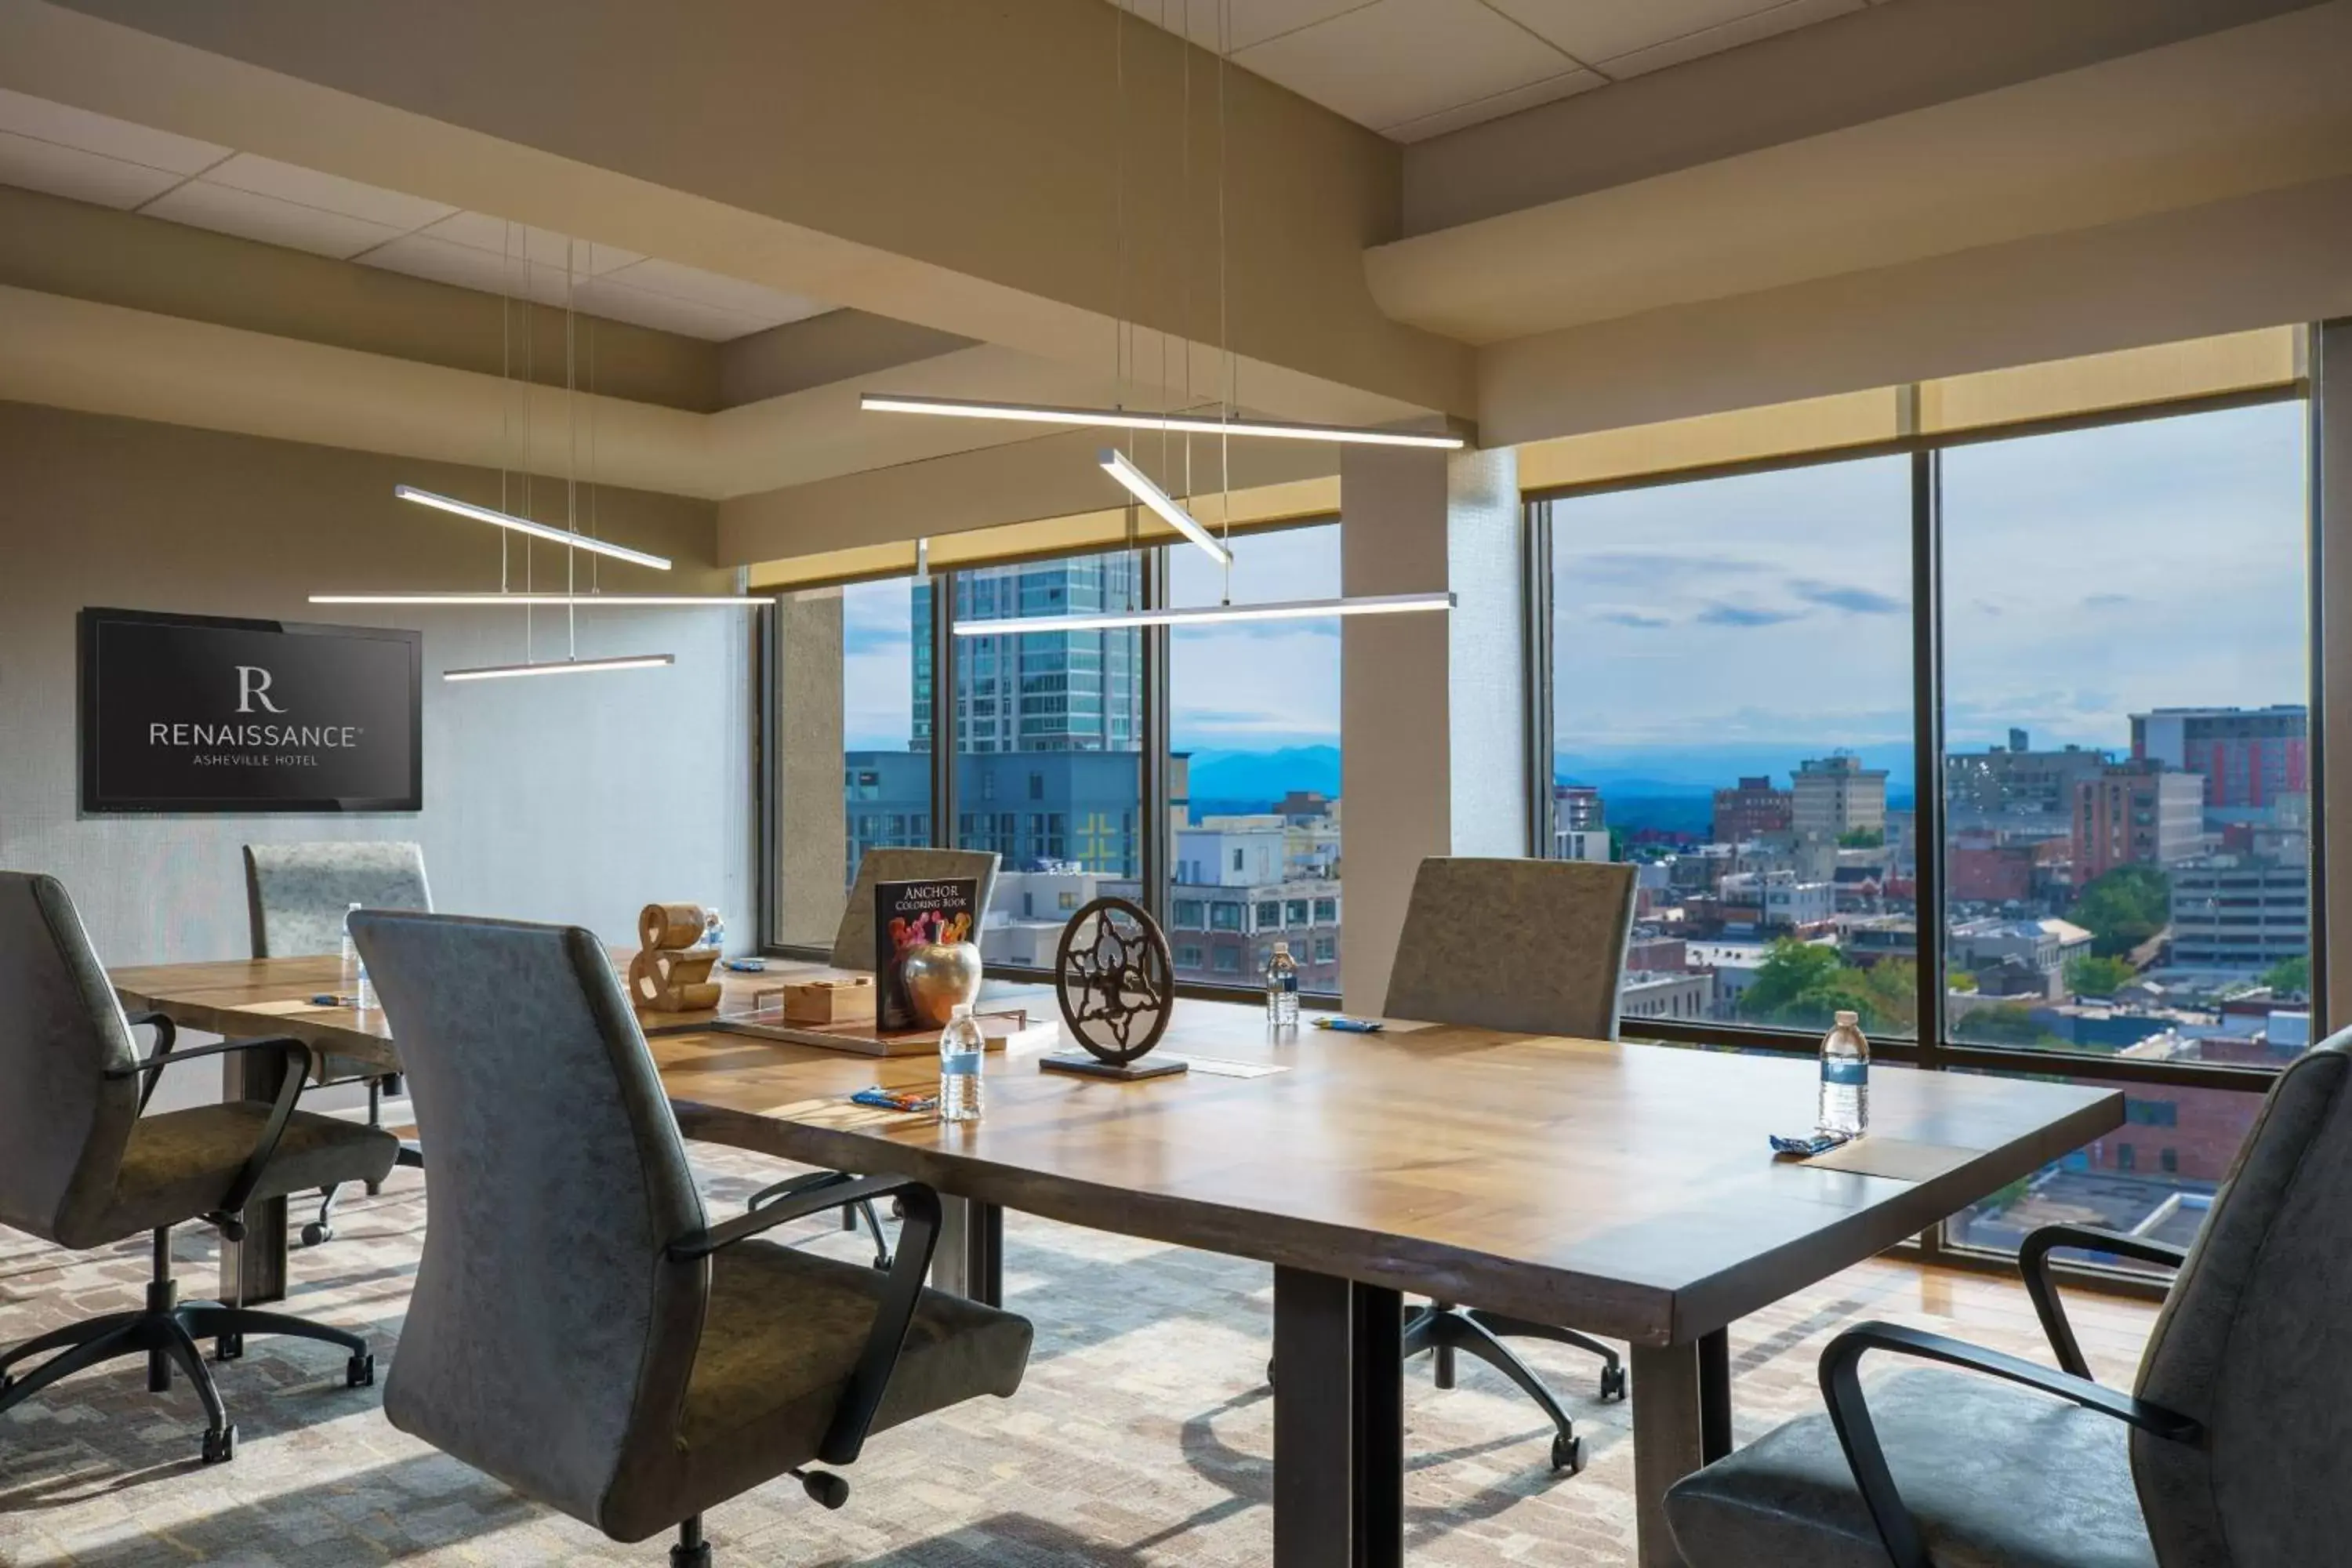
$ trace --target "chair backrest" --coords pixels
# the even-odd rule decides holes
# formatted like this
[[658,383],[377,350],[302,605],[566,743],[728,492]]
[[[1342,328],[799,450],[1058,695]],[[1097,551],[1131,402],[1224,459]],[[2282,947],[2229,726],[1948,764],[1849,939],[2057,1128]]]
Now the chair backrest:
[[0,871],[0,1223],[69,1247],[83,1247],[116,1239],[90,1229],[107,1205],[140,1107],[136,1079],[107,1077],[139,1059],[122,1012],[68,895],[56,878]]
[[2313,1048],[2276,1081],[2169,1294],[2144,1355],[2137,1388],[2142,1397],[2200,1420],[2206,1440],[2195,1447],[2133,1434],[2134,1476],[2158,1561],[2168,1568],[2289,1568],[2342,1561],[2352,1533],[2352,1489],[2343,1485],[2342,1467],[2352,1436],[2352,1029]]
[[433,908],[420,845],[400,841],[331,841],[247,845],[244,847],[253,956],[257,958],[310,956],[339,952],[347,910],[355,902],[365,908],[428,911]]
[[1520,1032],[1615,1039],[1622,964],[1634,907],[1634,868],[1630,865],[1518,858],[1429,858],[1419,868],[1405,915],[1383,1011],[1388,1016]]
[[675,1435],[708,1289],[708,1265],[667,1262],[662,1248],[706,1220],[655,1065],[602,943],[584,929],[371,910],[352,917],[352,931],[398,1044],[418,1132],[429,1156],[425,1246],[383,1407],[393,1425],[573,1516],[597,1524],[616,1475],[659,1462]]
[[834,968],[871,971],[874,962],[874,888],[877,881],[968,878],[979,879],[977,910],[984,918],[1001,859],[994,852],[937,848],[876,847],[866,851],[844,911],[830,958]]

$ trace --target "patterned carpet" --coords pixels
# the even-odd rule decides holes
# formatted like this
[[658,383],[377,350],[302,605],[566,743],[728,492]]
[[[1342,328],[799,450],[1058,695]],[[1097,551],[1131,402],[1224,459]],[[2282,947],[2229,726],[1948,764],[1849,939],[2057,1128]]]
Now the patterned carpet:
[[[1271,1393],[1263,1382],[1271,1317],[1270,1273],[1261,1266],[1013,1216],[1008,1222],[1007,1304],[1034,1321],[1038,1341],[1026,1384],[1013,1402],[982,1400],[879,1437],[848,1473],[854,1494],[844,1511],[824,1513],[787,1479],[713,1510],[709,1526],[721,1564],[1003,1568],[1034,1563],[1258,1565],[1270,1551]],[[342,1388],[341,1352],[308,1342],[258,1339],[218,1377],[241,1439],[234,1463],[205,1468],[195,1456],[202,1418],[184,1383],[153,1396],[134,1360],[69,1379],[0,1418],[0,1563],[17,1568],[234,1564],[236,1568],[666,1563],[660,1541],[622,1547],[395,1432],[381,1418],[376,1391]],[[1539,1344],[1526,1353],[1562,1396],[1593,1455],[1583,1476],[1555,1478],[1545,1466],[1549,1429],[1497,1375],[1465,1361],[1460,1388],[1439,1393],[1419,1369],[1407,1373],[1409,1557],[1415,1565],[1619,1564],[1630,1562],[1632,1450],[1623,1405],[1597,1403],[1592,1359]],[[1822,1342],[1841,1324],[1874,1315],[1939,1329],[2043,1359],[2021,1291],[1996,1281],[1874,1262],[1734,1329],[1735,1394],[1742,1439],[1817,1403],[1812,1367]],[[294,1256],[291,1310],[369,1333],[383,1370],[392,1364],[425,1219],[421,1177],[399,1171],[381,1197],[349,1202],[333,1244]],[[145,1240],[73,1256],[0,1228],[0,1345],[141,1300],[148,1263]],[[2095,1370],[2126,1378],[2149,1312],[2121,1302],[2097,1310],[2084,1331]],[[697,1162],[714,1207],[730,1210],[780,1166],[698,1145]],[[193,1226],[174,1237],[184,1295],[212,1293],[213,1234]],[[785,1233],[793,1242],[851,1258],[864,1255],[856,1239],[814,1221]]]

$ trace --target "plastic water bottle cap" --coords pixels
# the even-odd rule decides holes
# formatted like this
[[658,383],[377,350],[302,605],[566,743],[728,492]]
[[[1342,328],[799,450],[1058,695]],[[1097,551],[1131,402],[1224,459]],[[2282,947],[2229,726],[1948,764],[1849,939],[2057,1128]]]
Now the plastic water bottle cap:
[[1858,1015],[1855,1011],[1841,1010],[1834,1014],[1834,1022],[1836,1026],[1843,1027],[1858,1026]]

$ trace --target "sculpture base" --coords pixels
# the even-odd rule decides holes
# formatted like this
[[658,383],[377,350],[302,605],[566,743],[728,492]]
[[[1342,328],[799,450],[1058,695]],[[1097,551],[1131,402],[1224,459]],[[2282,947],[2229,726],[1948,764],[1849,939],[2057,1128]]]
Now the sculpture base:
[[1180,1058],[1144,1058],[1124,1064],[1112,1064],[1085,1054],[1055,1054],[1039,1058],[1040,1070],[1100,1078],[1119,1081],[1132,1081],[1185,1073],[1190,1064]]

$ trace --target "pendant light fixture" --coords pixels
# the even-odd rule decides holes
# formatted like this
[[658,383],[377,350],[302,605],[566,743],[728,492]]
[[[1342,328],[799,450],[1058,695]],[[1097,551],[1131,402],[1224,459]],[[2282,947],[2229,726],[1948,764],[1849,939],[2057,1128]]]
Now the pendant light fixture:
[[583,537],[566,530],[404,484],[394,485],[394,497],[540,539],[659,570],[670,570],[672,563],[669,559],[597,539]]
[[585,659],[572,658],[448,669],[443,673],[445,681],[462,682],[498,679],[605,672],[666,667],[675,664],[675,655],[665,653]]
[[[862,395],[859,406],[866,410],[1160,432],[1162,470],[1169,471],[1168,437],[1181,437],[1181,458],[1189,493],[1193,436],[1218,437],[1223,535],[1213,534],[1118,448],[1105,447],[1097,461],[1129,494],[1129,533],[1133,548],[1135,504],[1148,508],[1220,563],[1225,587],[1219,605],[957,621],[950,631],[965,637],[1251,621],[1293,620],[1450,611],[1455,603],[1451,591],[1238,605],[1232,604],[1230,438],[1237,436],[1453,450],[1467,445],[1461,436],[1291,423],[1239,417],[1238,362],[1230,341],[1226,179],[1226,81],[1231,53],[1231,0],[1217,0],[1217,326],[1221,380],[1214,414],[1171,412],[1165,334],[1161,341],[1161,412],[1076,407],[881,394]],[[1115,180],[1114,382],[1122,390],[1130,383],[1132,328],[1123,310],[1126,278],[1126,84],[1124,58],[1125,5],[1116,13],[1115,93],[1119,117],[1109,140],[1118,150]],[[1180,207],[1191,211],[1191,0],[1183,0]],[[1192,271],[1185,267],[1182,307],[1183,409],[1200,406],[1192,395]]]
[[326,605],[554,608],[734,607],[757,610],[769,601],[746,595],[722,595],[530,592],[484,591],[480,592],[447,592],[313,594],[307,596],[310,604]]

